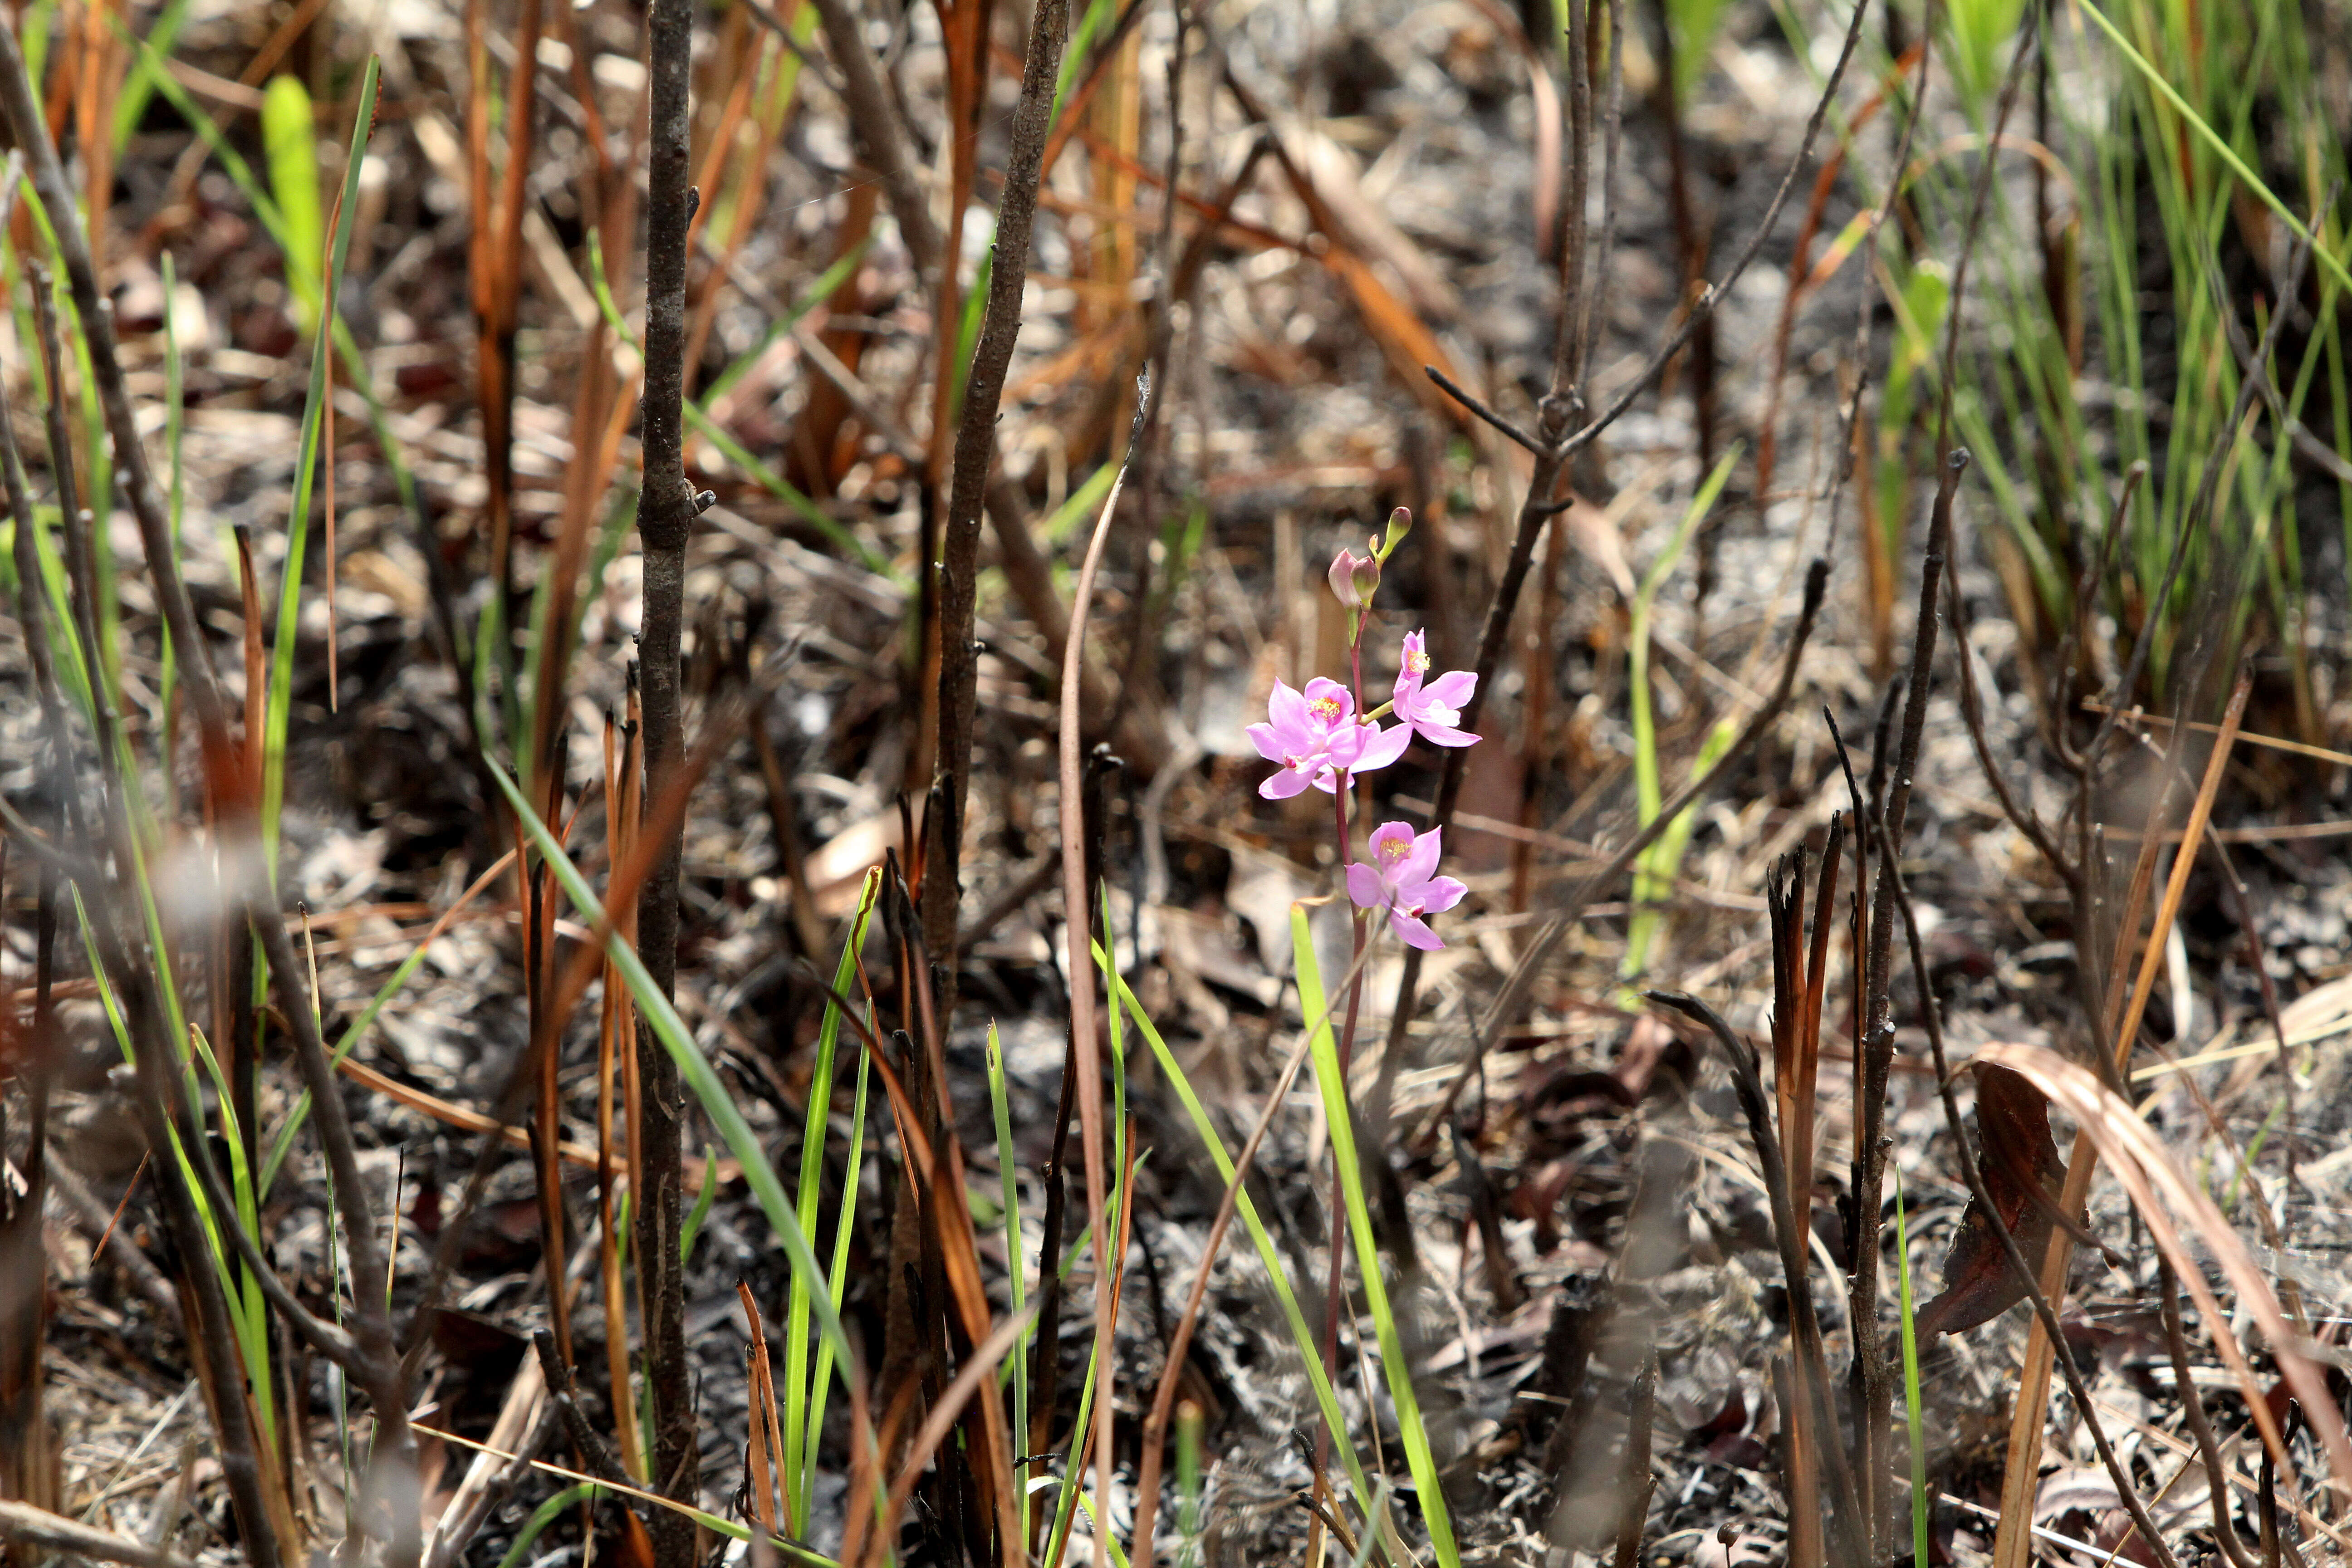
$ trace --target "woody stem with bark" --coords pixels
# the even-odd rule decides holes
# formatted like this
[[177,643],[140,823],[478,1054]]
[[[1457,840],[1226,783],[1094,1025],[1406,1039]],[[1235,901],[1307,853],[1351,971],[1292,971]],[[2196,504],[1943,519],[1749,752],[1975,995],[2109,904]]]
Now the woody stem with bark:
[[[643,478],[636,517],[643,560],[642,705],[646,799],[663,798],[681,763],[681,633],[686,548],[698,505],[685,475],[682,447],[687,247],[696,195],[690,186],[689,107],[693,0],[653,0],[646,25],[650,84],[645,355],[642,413]],[[667,1496],[690,1501],[699,1489],[694,1402],[684,1334],[679,1235],[682,1094],[677,1071],[666,1048],[641,1017],[635,1041],[641,1089],[639,1146],[634,1148],[635,1255],[643,1320],[644,1367],[652,1406],[652,1485]],[[645,966],[664,995],[674,994],[679,923],[682,818],[665,835],[639,895],[637,947]],[[696,1526],[686,1515],[656,1509],[648,1521],[659,1568],[690,1568],[696,1554]]]
[[[964,393],[938,571],[940,637],[934,800],[943,807],[943,820],[927,825],[928,858],[922,886],[922,931],[930,952],[954,954],[960,887],[961,828],[968,794],[976,702],[977,651],[973,642],[981,528],[1002,395],[1021,325],[1022,299],[1056,81],[1069,27],[1069,0],[1041,0],[1032,22],[1020,97],[1014,110],[987,300]],[[950,964],[942,1014],[952,1010],[953,971]]]

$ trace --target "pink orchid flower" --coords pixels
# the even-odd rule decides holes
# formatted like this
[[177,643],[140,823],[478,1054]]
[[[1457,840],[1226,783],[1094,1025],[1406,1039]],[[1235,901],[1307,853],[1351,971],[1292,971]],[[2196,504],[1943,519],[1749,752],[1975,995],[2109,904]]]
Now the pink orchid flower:
[[1347,869],[1347,888],[1352,902],[1365,910],[1386,910],[1396,935],[1410,946],[1433,952],[1445,946],[1422,917],[1451,909],[1466,894],[1466,885],[1454,878],[1433,875],[1441,855],[1441,828],[1417,834],[1403,822],[1388,822],[1373,831],[1369,840],[1370,860],[1351,863]]
[[1245,731],[1265,759],[1279,764],[1278,771],[1261,784],[1259,793],[1265,799],[1286,799],[1303,792],[1310,784],[1327,793],[1335,793],[1340,774],[1374,771],[1397,760],[1411,740],[1411,731],[1402,725],[1386,727],[1357,721],[1351,694],[1341,683],[1323,677],[1310,680],[1303,692],[1277,680],[1268,700],[1269,722],[1249,726]]
[[1393,689],[1393,710],[1402,726],[1433,744],[1445,747],[1465,747],[1475,743],[1480,737],[1458,728],[1462,712],[1475,695],[1478,677],[1472,671],[1451,671],[1423,684],[1431,664],[1423,630],[1416,630],[1403,637],[1400,668]]

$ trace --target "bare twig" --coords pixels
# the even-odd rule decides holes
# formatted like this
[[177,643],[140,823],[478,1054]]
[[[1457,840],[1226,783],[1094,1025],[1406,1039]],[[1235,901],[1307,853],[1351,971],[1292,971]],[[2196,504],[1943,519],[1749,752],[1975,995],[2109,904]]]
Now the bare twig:
[[863,160],[875,171],[917,270],[929,273],[941,264],[944,242],[932,217],[929,204],[916,175],[907,137],[877,60],[866,40],[852,0],[814,0],[829,50],[841,75],[851,128]]
[[1721,279],[1706,287],[1676,327],[1614,401],[1562,445],[1561,456],[1566,458],[1587,447],[1630,408],[1653,378],[1695,335],[1701,322],[1733,289],[1767,241],[1802,168],[1807,162],[1860,39],[1868,0],[1857,1],[1840,54],[1809,120],[1804,138],[1759,223]]
[[[1013,114],[986,303],[963,394],[938,577],[940,635],[934,786],[943,794],[944,817],[928,823],[922,906],[925,945],[945,958],[954,954],[959,904],[962,821],[968,793],[977,695],[977,659],[972,639],[977,598],[980,533],[1003,390],[1020,329],[1033,226],[1057,76],[1069,27],[1069,0],[1041,0],[1032,19],[1021,91]],[[951,1014],[955,981],[950,969],[942,1008]],[[1083,689],[1083,668],[1067,675],[1073,693]],[[943,363],[937,372],[943,380],[955,371]]]
[[[1432,1141],[1462,1091],[1528,998],[1535,980],[1559,942],[1588,909],[1678,816],[1738,765],[1786,706],[1822,601],[1829,572],[1827,561],[1818,558],[1809,567],[1801,606],[1774,691],[1714,765],[1687,784],[1557,910],[1522,952],[1488,1010],[1468,1057],[1418,1135],[1421,1142]],[[1402,1031],[1391,1021],[1391,1057]],[[1391,1081],[1391,1061],[1383,1059],[1382,1082]]]
[[[686,551],[699,502],[685,476],[682,441],[688,235],[697,200],[690,184],[690,79],[694,7],[691,0],[653,0],[646,26],[650,91],[645,275],[646,293],[641,438],[643,471],[637,514],[644,576],[644,614],[640,643],[646,797],[664,799],[681,773],[681,642]],[[646,1381],[652,1407],[652,1486],[667,1497],[691,1502],[698,1488],[699,1461],[693,1386],[684,1333],[682,1267],[678,1255],[682,1093],[677,1065],[642,1016],[635,1039],[640,1094],[633,1205]],[[674,994],[680,910],[682,819],[646,832],[656,856],[639,892],[636,936],[639,954],[656,989]],[[667,1509],[647,1521],[658,1568],[690,1568],[697,1555],[693,1521]]]
[[101,1531],[24,1502],[0,1500],[0,1540],[21,1542],[43,1551],[62,1552],[74,1559],[130,1564],[137,1568],[198,1568],[193,1560],[161,1546],[152,1546]]
[[558,1355],[553,1334],[544,1326],[533,1331],[532,1343],[552,1405],[560,1415],[569,1437],[590,1468],[599,1479],[626,1493],[635,1490],[635,1483],[625,1471],[602,1435],[597,1432],[576,1404],[571,1373]]
[[[1826,1403],[1828,1373],[1819,1321],[1806,1279],[1805,1252],[1811,1235],[1809,1224],[1799,1215],[1787,1179],[1788,1170],[1771,1115],[1754,1047],[1738,1035],[1706,1003],[1687,995],[1650,990],[1646,999],[1681,1014],[1706,1028],[1722,1047],[1761,1170],[1786,1284],[1792,1332],[1798,1351],[1811,1372],[1802,1382],[1815,1401],[1816,1431],[1826,1436],[1838,1429]],[[1861,1508],[1853,1466],[1837,1463],[1830,1468],[1839,1500],[1838,1514],[1852,1564],[1867,1564],[1871,1525]]]
[[[1857,1447],[1872,1562],[1884,1520],[1877,1500],[1893,1389],[1881,1344],[1878,1296],[1878,1233],[1886,1153],[1883,1132],[1895,1038],[1890,994],[1894,906],[1890,889],[1882,881],[1872,900],[1864,976],[1852,1182],[1857,1230],[1851,1246],[1850,1309],[1854,1342],[1853,1373],[1859,1412]],[[1877,839],[1886,854],[1895,854],[1902,843],[1924,731],[1937,633],[1936,610],[1959,478],[1967,466],[1968,454],[1956,448],[1943,465],[1926,544],[1911,663],[1885,805],[1878,812]]]
[[[2016,1278],[2023,1284],[2038,1321],[2052,1345],[2063,1344],[2056,1312],[1987,1187],[1970,1146],[1958,1104],[1917,925],[1891,840],[1882,837],[1878,843],[1880,887],[1901,910],[1912,967],[1920,1000],[1920,1017],[1928,1037],[1938,1090],[1956,1160],[1977,1208],[1989,1222]],[[2159,1568],[2179,1568],[2137,1491],[2128,1470],[2119,1460],[2099,1418],[2097,1409],[2070,1353],[2056,1357],[2080,1415],[2119,1500]]]
[[1654,1351],[1644,1363],[1631,1392],[1629,1426],[1620,1482],[1621,1510],[1612,1563],[1613,1568],[1637,1568],[1649,1503],[1656,1483],[1652,1466],[1653,1426],[1658,1369]]
[[1457,401],[1509,439],[1531,453],[1541,455],[1545,449],[1539,442],[1434,365],[1423,365],[1424,374]]
[[2194,1382],[2179,1306],[2176,1278],[2169,1261],[2159,1253],[2158,1295],[2165,1334],[2185,1424],[2189,1426],[2208,1480],[2214,1536],[2234,1568],[2255,1568],[2255,1559],[2239,1540],[2231,1515],[2230,1487],[2202,1398]]
[[[1583,387],[1561,377],[1564,367],[1581,378],[1580,354],[1566,346],[1571,335],[1580,350],[1589,336],[1577,327],[1586,305],[1580,298],[1564,299],[1554,359],[1554,380],[1538,406],[1536,459],[1516,527],[1513,545],[1488,606],[1473,669],[1479,679],[1459,727],[1476,731],[1544,521],[1570,504],[1554,495],[1574,456],[1626,411],[1665,363],[1688,342],[1699,318],[1733,287],[1762,247],[1813,146],[1859,41],[1869,0],[1857,0],[1838,60],[1811,116],[1805,135],[1763,217],[1722,280],[1703,292],[1679,326],[1609,408],[1571,434],[1570,427],[1583,403]],[[1416,948],[1406,952],[1369,1118],[1376,1137],[1384,1130],[1418,991],[1422,957]],[[1446,752],[1430,822],[1437,829],[1452,824],[1466,769],[1466,748]],[[1574,921],[1555,921],[1535,944],[1546,953]],[[1585,232],[1580,205],[1570,216],[1571,231],[1580,248]],[[1582,91],[1585,117],[1576,132],[1580,142],[1591,134],[1589,89]],[[1465,404],[1492,423],[1499,417],[1479,405]],[[1612,89],[1612,125],[1619,113],[1617,89]],[[1623,36],[1612,26],[1612,53]]]

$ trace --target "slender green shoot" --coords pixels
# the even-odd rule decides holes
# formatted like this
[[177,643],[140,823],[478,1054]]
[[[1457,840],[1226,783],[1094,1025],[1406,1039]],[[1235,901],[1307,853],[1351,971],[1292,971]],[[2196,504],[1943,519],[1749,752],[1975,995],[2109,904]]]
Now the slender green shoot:
[[679,1241],[680,1267],[684,1267],[690,1258],[694,1243],[709,1216],[716,1196],[718,1163],[715,1149],[706,1144],[704,1152],[704,1166],[703,1180],[696,1200],[680,1231]]
[[[1025,1309],[1025,1262],[1020,1204],[1018,1158],[1012,1130],[1003,1052],[995,1022],[992,1018],[987,1034],[986,1063],[1003,1191],[1003,1224],[1009,1285],[1009,1310],[1016,1316]],[[1015,1341],[1010,1358],[1013,1416],[1012,1426],[1016,1450],[1027,1443],[1029,1428],[1029,1347],[1034,1330]],[[1027,1540],[1029,1500],[1027,1488],[1015,1486],[1020,1539]]]
[[1895,1168],[1895,1182],[1900,1320],[1906,1411],[1910,1451],[1911,1510],[1916,1568],[1930,1568],[1930,1500],[1927,1488],[1918,1348],[1916,1331],[1904,1184],[1899,1163]]
[[605,1489],[594,1482],[577,1483],[552,1495],[534,1510],[515,1536],[506,1553],[499,1560],[499,1568],[521,1568],[531,1560],[531,1551],[541,1533],[571,1509],[583,1503],[593,1503],[602,1497]]
[[[294,658],[299,638],[300,597],[311,501],[321,447],[330,423],[330,331],[314,333],[312,359],[302,419],[266,704],[261,820],[263,853],[269,876],[275,878],[278,847],[278,823],[284,799],[284,763],[290,711]],[[329,290],[337,292],[349,255],[367,137],[373,123],[380,77],[380,61],[372,54],[363,71],[346,160],[341,196],[327,272]],[[299,240],[299,229],[289,226],[289,239]],[[297,252],[289,247],[287,254],[290,267]]]
[[[795,1534],[806,1534],[815,1455],[821,1437],[827,1374],[821,1363],[813,1388],[809,1375],[810,1282],[795,1274],[788,1298],[781,1472],[789,1479],[790,1526]],[[807,1095],[795,1207],[798,1223],[807,1235],[816,1233],[842,1021],[838,1002],[828,999],[821,1020]],[[866,1053],[856,1050],[860,1066],[856,1124],[850,1146],[827,1298],[838,1311],[846,1260],[844,1252],[856,1206],[865,1098]],[[869,921],[883,883],[877,868],[866,874],[844,949],[834,973],[833,990],[838,996],[850,997]]]
[[[1307,1321],[1283,1264],[1281,1255],[1245,1188],[1237,1195],[1236,1211],[1248,1231],[1288,1329],[1322,1416],[1335,1432],[1345,1432],[1347,1424],[1330,1383],[1322,1367],[1318,1336]],[[1181,1064],[1123,976],[1117,981],[1118,1003],[1126,1009],[1184,1107],[1188,1118],[1216,1168],[1221,1182],[1231,1182],[1234,1168],[1233,1158]],[[1339,1442],[1334,1447],[1360,1499],[1372,1496],[1371,1485],[1352,1443]],[[1307,1017],[1317,1017],[1317,1008],[1307,1007]]]
[[[604,947],[628,985],[641,1017],[676,1062],[684,1079],[741,1166],[747,1183],[781,1243],[796,1275],[809,1282],[818,1331],[834,1353],[844,1379],[854,1376],[855,1362],[831,1294],[817,1289],[826,1282],[789,1194],[785,1192],[759,1138],[662,988],[655,984],[631,943],[616,931],[607,931]],[[498,760],[485,752],[485,766],[573,906],[585,920],[602,922],[604,905],[564,847]]]
[[1197,1568],[1201,1555],[1201,1539],[1203,1529],[1204,1484],[1202,1460],[1203,1418],[1200,1406],[1189,1399],[1179,1404],[1176,1414],[1177,1485],[1180,1502],[1177,1518],[1181,1543],[1175,1568]]
[[[1740,446],[1735,443],[1699,487],[1671,538],[1639,584],[1630,607],[1628,637],[1629,685],[1639,819],[1645,828],[1664,807],[1656,731],[1649,683],[1650,631],[1655,599],[1698,527],[1713,507],[1739,457]],[[1671,889],[1694,819],[1689,809],[1638,861],[1634,887],[1634,910],[1620,973],[1630,982],[1642,975],[1663,916],[1659,907]],[[1704,768],[1728,745],[1737,730],[1727,718],[1706,737],[1697,766]]]
[[[1323,1099],[1333,1159],[1339,1173],[1367,1305],[1375,1323],[1381,1369],[1417,1494],[1417,1500],[1439,1568],[1457,1568],[1460,1559],[1440,1474],[1384,1279],[1357,1148],[1353,1113],[1340,1066],[1305,905],[1294,902],[1291,914],[1294,960],[1302,1011],[1310,1023],[1311,1060]],[[1360,1492],[1358,1501],[1369,1510],[1372,1496]],[[1367,1532],[1377,1516],[1367,1511]]]
[[324,218],[320,195],[315,117],[311,98],[299,77],[282,73],[270,80],[265,89],[260,117],[264,145],[275,200],[285,223],[284,258],[288,281],[299,306],[305,329],[315,331],[321,301]]

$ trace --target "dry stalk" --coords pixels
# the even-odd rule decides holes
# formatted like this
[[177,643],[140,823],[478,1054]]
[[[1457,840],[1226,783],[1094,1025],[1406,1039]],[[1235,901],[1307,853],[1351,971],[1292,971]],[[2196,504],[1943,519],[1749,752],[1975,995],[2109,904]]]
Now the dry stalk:
[[[962,821],[968,795],[976,708],[977,653],[972,641],[977,598],[979,539],[1003,390],[1019,331],[1045,146],[1053,113],[1055,85],[1069,28],[1069,0],[1041,0],[1032,19],[1020,96],[1013,115],[988,297],[964,389],[939,564],[940,664],[934,776],[945,816],[927,824],[928,862],[923,874],[923,930],[926,946],[943,956],[954,953],[961,879]],[[955,984],[952,969],[946,974],[945,1009],[952,1013]],[[1071,694],[1083,690],[1083,670],[1065,673]],[[952,372],[944,363],[938,371],[943,382]]]
[[[1583,253],[1587,244],[1583,176],[1571,172],[1561,266],[1564,292],[1555,342],[1552,381],[1538,405],[1538,429],[1532,434],[1520,430],[1482,402],[1465,396],[1432,367],[1430,375],[1482,418],[1536,456],[1507,562],[1486,612],[1474,667],[1479,681],[1459,723],[1476,732],[1544,522],[1572,503],[1553,495],[1575,456],[1624,414],[1759,254],[1811,152],[1859,43],[1869,0],[1857,0],[1839,56],[1811,115],[1804,137],[1759,222],[1722,279],[1700,292],[1683,319],[1617,397],[1597,416],[1586,413],[1585,349],[1606,300],[1586,301]],[[1376,1132],[1384,1130],[1418,993],[1421,961],[1417,949],[1405,956],[1369,1120]],[[1466,751],[1448,751],[1430,817],[1433,828],[1452,826],[1466,770]],[[1578,150],[1588,147],[1592,132],[1590,86],[1570,88],[1579,118],[1570,130]],[[1613,128],[1621,112],[1622,31],[1612,26],[1611,116]],[[1527,952],[1548,954],[1577,915],[1554,919]],[[1504,994],[1522,999],[1532,975],[1524,955]],[[1588,0],[1571,6],[1569,33],[1581,41]],[[1652,827],[1660,832],[1675,813],[1663,812]],[[1587,153],[1571,155],[1571,170],[1583,166]],[[1809,576],[1808,604],[1816,602],[1819,591]],[[1488,1034],[1499,1028],[1506,1018],[1498,1008]],[[1622,857],[1627,866],[1647,838]],[[1613,213],[1613,196],[1604,195],[1604,213]],[[1613,187],[1613,158],[1603,183]],[[1596,287],[1605,289],[1611,280],[1601,274]],[[1422,1136],[1433,1134],[1434,1120]]]

